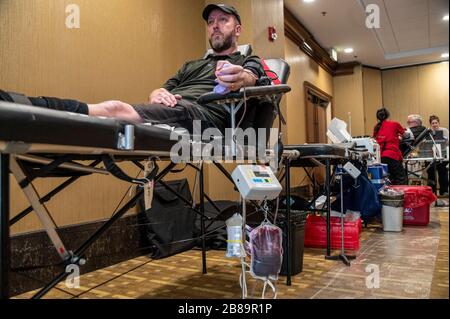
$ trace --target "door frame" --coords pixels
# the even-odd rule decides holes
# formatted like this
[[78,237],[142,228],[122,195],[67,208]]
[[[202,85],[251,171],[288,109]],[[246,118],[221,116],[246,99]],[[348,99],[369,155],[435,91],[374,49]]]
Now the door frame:
[[[307,119],[308,94],[308,92],[310,92],[314,95],[315,95],[324,100],[325,100],[329,101],[329,105],[331,108],[331,117],[333,120],[334,116],[334,101],[333,97],[319,88],[313,84],[307,81],[304,81],[304,95],[305,115],[305,119]],[[306,130],[306,140],[309,140],[310,136],[309,135],[308,130]]]

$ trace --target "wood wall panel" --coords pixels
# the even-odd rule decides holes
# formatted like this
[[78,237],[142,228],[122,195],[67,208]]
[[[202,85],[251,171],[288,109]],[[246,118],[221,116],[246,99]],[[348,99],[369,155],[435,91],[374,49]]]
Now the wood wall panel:
[[383,97],[384,106],[390,111],[391,119],[399,122],[405,127],[408,114],[420,114],[419,87],[418,71],[417,67],[412,67],[410,68],[398,69],[382,71]]
[[425,65],[418,68],[419,78],[419,88],[420,110],[420,114],[423,116],[427,126],[429,126],[429,116],[434,114],[440,118],[441,126],[448,128],[449,126],[449,70],[448,63],[437,63],[435,64]]
[[[127,192],[130,184],[118,180],[111,176],[97,174],[95,175],[87,176],[80,179],[53,198],[46,206],[58,226],[62,226],[102,219],[109,217],[125,194],[125,199],[130,198]],[[30,205],[19,187],[14,177],[11,176],[11,218]],[[15,224],[12,228],[12,233],[17,233],[34,230],[41,229],[41,225],[36,214],[33,212],[22,220]],[[44,179],[38,179],[33,183],[41,197],[65,180],[65,178],[48,178]],[[123,169],[132,176],[136,176],[139,171],[136,166],[129,164],[119,164]]]
[[[292,91],[286,95],[286,105],[282,107],[288,124],[283,128],[284,136],[283,142],[286,144],[301,144],[306,143],[306,117],[304,83],[309,82],[331,96],[333,96],[334,91],[333,86],[333,80],[332,76],[298,48],[294,42],[286,38],[285,44],[286,60],[291,65],[291,72],[288,83],[291,87]],[[291,181],[293,186],[306,183],[305,175],[301,169],[293,169],[293,173]],[[327,120],[330,121],[332,112],[331,106],[327,108]]]
[[[136,190],[134,186],[130,189],[130,184],[119,180],[112,176],[108,176],[97,174],[83,177],[54,197],[46,206],[59,227],[64,226],[109,218],[120,203],[120,207],[129,200]],[[19,187],[14,177],[11,175],[11,218],[30,205]],[[41,225],[36,214],[32,212],[22,220],[15,224],[11,230],[13,234],[32,231],[42,229]],[[43,196],[65,180],[65,178],[47,178],[45,179],[38,179],[33,183],[40,195]],[[186,168],[182,173],[170,174],[163,180],[167,181],[187,178],[189,182],[191,192],[198,201],[199,196],[198,189],[194,192],[195,171],[191,168]],[[131,176],[136,176],[140,171],[137,167],[129,163],[119,163],[118,165]],[[159,162],[161,172],[167,166],[168,162]],[[134,207],[127,215],[132,214],[137,212],[137,207]],[[180,165],[176,168],[181,168],[184,166]]]
[[[203,56],[205,49],[205,25],[201,15],[205,0],[94,0],[80,0],[76,1],[62,0],[43,1],[37,0],[0,0],[0,88],[24,93],[32,96],[43,95],[72,98],[91,103],[112,99],[118,99],[133,103],[146,102],[149,92],[159,87],[186,61]],[[48,206],[59,226],[108,218],[130,185],[109,176],[94,175],[82,178],[56,197]],[[11,210],[13,215],[28,205],[16,182],[11,178]],[[66,5],[77,3],[80,8],[80,29],[66,29]],[[41,229],[34,212],[12,228],[12,233],[16,233]],[[44,194],[62,179],[46,179],[35,183],[39,193]],[[175,174],[167,179],[189,178],[192,189],[193,174],[189,168],[185,175]],[[137,169],[131,165],[122,165],[131,174],[137,174]]]
[[[362,76],[362,66],[358,66],[354,68],[354,72],[352,75],[338,76],[334,77],[333,82],[334,83],[335,111],[334,116],[348,123],[347,129],[352,136],[360,136],[365,134],[364,115],[363,81]],[[350,122],[350,116],[351,118],[351,125]]]
[[149,92],[158,87],[186,61],[203,55],[205,29],[201,15],[203,1],[164,0],[132,0],[128,1],[114,0],[80,0],[76,2],[80,6],[81,20],[81,29],[67,29],[65,25],[66,14],[65,7],[74,1],[2,0],[1,20],[2,24],[0,31],[2,39],[0,86],[5,89],[15,90],[32,95],[52,95],[76,98],[88,102],[95,102],[114,98],[136,103],[146,101]]
[[[260,56],[264,58],[285,58],[285,52],[284,13],[283,0],[252,0],[253,8],[253,40],[255,52]],[[268,26],[275,27],[277,34],[277,40],[272,42],[268,40]]]
[[377,122],[376,117],[376,111],[383,105],[382,92],[382,87],[381,72],[382,71],[363,67],[362,73],[363,77],[363,88],[364,110],[365,135],[372,135],[373,129]]
[[[223,173],[213,164],[205,164],[205,188],[207,192],[211,199],[216,200],[225,200],[238,201],[240,196],[238,192],[234,190],[234,185],[224,177]],[[230,163],[223,165],[226,170],[231,174],[236,166],[236,164]]]
[[287,119],[287,138],[286,142],[290,144],[300,144],[306,142],[306,131],[305,120],[306,114],[304,96],[304,83],[309,82],[333,97],[333,80],[331,75],[324,70],[315,62],[300,50],[291,40],[286,39],[286,59],[291,67],[291,72],[288,83],[291,87],[292,91],[286,95],[287,103],[287,109],[285,114]]
[[383,89],[383,98],[385,105],[391,112],[391,118],[405,125],[408,114],[420,114],[424,119],[424,126],[428,125],[428,117],[434,113],[440,117],[442,126],[448,127],[449,105],[449,93],[448,89],[449,79],[449,70],[448,63],[437,63],[432,64],[382,71]]

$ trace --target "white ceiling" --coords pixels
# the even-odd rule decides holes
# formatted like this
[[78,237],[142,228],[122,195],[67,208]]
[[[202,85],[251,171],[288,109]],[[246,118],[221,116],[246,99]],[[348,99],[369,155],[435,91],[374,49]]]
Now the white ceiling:
[[[338,51],[338,62],[342,63],[356,61],[366,65],[382,68],[449,60],[441,57],[441,53],[448,53],[449,47],[449,22],[442,19],[444,15],[448,15],[449,5],[448,0],[316,0],[311,3],[306,3],[302,0],[285,0],[285,5],[312,34],[317,42],[327,50],[334,48]],[[369,29],[366,25],[367,15],[366,6],[370,4],[376,4],[380,10],[380,28]],[[343,53],[343,49],[348,47],[354,48],[354,52],[350,54]],[[326,12],[325,16],[321,12]]]

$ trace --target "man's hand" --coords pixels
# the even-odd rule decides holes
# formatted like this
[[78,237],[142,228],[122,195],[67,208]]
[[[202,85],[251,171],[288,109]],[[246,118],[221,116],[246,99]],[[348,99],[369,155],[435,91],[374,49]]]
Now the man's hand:
[[178,94],[173,95],[170,92],[163,88],[162,88],[155,90],[150,94],[149,99],[149,103],[152,104],[161,104],[165,105],[169,107],[174,107],[182,97]]
[[217,78],[217,82],[222,86],[228,88],[232,91],[236,91],[245,86],[253,86],[255,83],[257,78],[253,73],[248,70],[245,70],[242,66],[238,65],[234,65],[227,61],[218,61],[215,74]]

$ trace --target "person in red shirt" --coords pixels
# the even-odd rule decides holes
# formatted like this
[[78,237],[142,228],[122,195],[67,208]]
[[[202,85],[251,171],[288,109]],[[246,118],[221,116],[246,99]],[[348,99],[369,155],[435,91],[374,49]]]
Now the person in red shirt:
[[394,121],[388,120],[390,114],[386,108],[382,108],[377,111],[376,115],[378,122],[374,128],[373,136],[376,140],[380,147],[381,157],[381,162],[388,165],[388,171],[391,184],[396,185],[403,185],[407,184],[407,179],[405,170],[403,166],[403,157],[399,147],[401,138],[405,132],[405,130],[400,123]]

